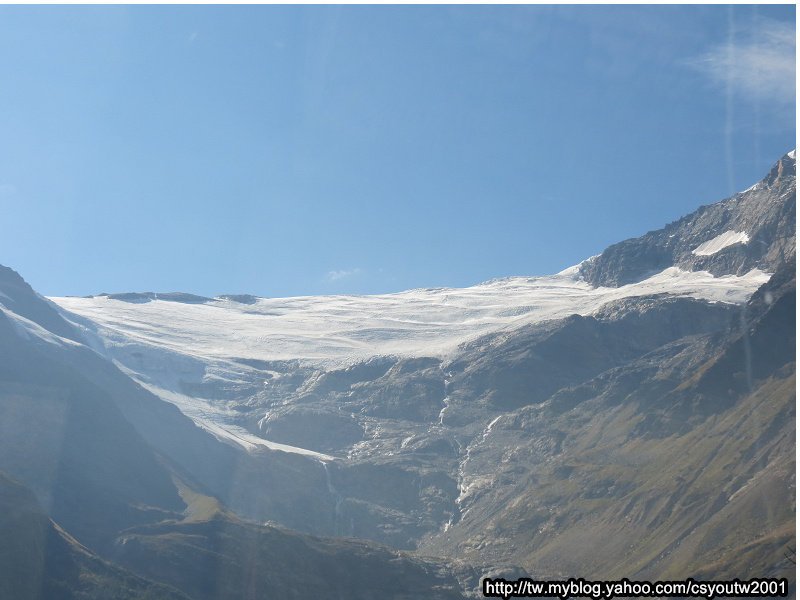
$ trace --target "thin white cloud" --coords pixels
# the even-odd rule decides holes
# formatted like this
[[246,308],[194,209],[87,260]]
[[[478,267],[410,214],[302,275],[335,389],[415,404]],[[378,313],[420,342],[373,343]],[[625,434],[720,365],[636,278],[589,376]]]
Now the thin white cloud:
[[793,24],[762,18],[756,22],[754,27],[745,31],[733,32],[728,41],[714,47],[708,52],[691,62],[692,66],[704,73],[715,83],[727,90],[741,93],[760,100],[775,101],[785,104],[793,103],[795,99],[795,35]]
[[354,277],[362,273],[362,268],[352,268],[350,269],[332,270],[327,273],[326,278],[329,282],[339,281],[350,278]]

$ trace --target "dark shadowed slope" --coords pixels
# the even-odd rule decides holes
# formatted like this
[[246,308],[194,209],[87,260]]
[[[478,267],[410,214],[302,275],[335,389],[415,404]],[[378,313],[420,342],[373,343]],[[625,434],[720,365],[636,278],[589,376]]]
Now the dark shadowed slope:
[[31,491],[0,473],[0,577],[0,598],[18,600],[187,600],[187,596],[166,586],[153,583],[102,560],[83,546],[47,517],[40,507]]

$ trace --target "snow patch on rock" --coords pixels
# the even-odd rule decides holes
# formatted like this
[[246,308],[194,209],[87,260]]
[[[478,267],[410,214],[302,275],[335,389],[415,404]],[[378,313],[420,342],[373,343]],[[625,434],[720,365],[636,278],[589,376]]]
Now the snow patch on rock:
[[725,248],[740,243],[747,244],[750,239],[747,233],[729,230],[701,244],[692,250],[692,254],[700,256],[709,256],[715,254]]

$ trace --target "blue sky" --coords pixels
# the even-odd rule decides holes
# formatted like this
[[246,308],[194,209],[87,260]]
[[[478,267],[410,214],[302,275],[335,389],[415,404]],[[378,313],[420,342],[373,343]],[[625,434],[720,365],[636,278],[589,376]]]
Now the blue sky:
[[1,6],[0,11],[0,204],[4,222],[0,262],[18,270],[38,291],[48,295],[82,295],[107,291],[185,291],[208,295],[244,292],[267,296],[388,292],[417,287],[470,285],[496,276],[550,274],[601,251],[608,244],[649,231],[756,182],[795,142],[795,6],[406,6],[109,6]]

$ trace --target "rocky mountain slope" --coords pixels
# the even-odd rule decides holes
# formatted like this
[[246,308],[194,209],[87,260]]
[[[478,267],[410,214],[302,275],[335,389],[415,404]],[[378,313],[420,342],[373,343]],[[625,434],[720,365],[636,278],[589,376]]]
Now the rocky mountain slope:
[[[461,519],[442,534],[424,543],[426,550],[482,560],[516,561],[549,576],[568,577],[575,572],[594,577],[678,578],[701,573],[718,577],[787,576],[793,569],[784,554],[794,541],[795,329],[794,262],[783,266],[747,306],[748,318],[716,333],[682,337],[622,366],[499,417],[469,449],[469,458],[462,466],[470,484],[462,498]],[[772,304],[759,310],[767,296]]]
[[[160,463],[157,456],[115,406],[109,393],[95,385],[64,359],[72,354],[88,354],[88,350],[66,337],[60,337],[37,323],[4,308],[0,315],[0,469],[33,490],[46,512],[92,549],[100,550],[104,544],[103,533],[161,519],[179,513],[184,506],[167,471]],[[31,294],[28,314],[46,314],[47,302]],[[43,320],[47,326],[69,327],[65,322]]]
[[97,557],[46,516],[32,492],[17,482],[0,473],[0,543],[0,597],[4,598],[45,600],[78,598],[86,600],[115,598],[121,600],[146,599],[157,600],[188,600],[188,597],[174,589],[136,576]]
[[717,275],[742,274],[756,268],[772,273],[794,255],[796,243],[795,234],[796,212],[795,204],[796,186],[795,182],[796,168],[795,152],[792,151],[780,159],[765,178],[746,190],[726,200],[705,206],[657,231],[612,245],[600,255],[581,266],[581,273],[591,284],[601,286],[617,286],[639,280],[651,273],[672,266],[694,271],[704,270]]

